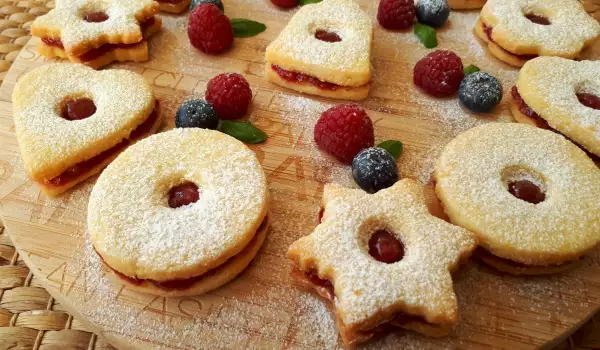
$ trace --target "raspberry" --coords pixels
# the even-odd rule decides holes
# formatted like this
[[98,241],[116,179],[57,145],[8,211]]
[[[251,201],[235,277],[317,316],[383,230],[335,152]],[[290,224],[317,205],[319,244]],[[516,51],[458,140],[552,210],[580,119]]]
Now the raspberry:
[[248,83],[244,77],[236,73],[224,73],[216,76],[208,82],[205,96],[206,100],[212,104],[220,119],[235,119],[243,117],[246,113],[252,97],[252,92]]
[[421,88],[427,93],[433,96],[440,97],[449,96],[457,91],[464,76],[462,61],[456,54],[450,51],[438,50],[429,54],[417,62],[414,68],[413,75],[413,80],[415,84]]
[[324,112],[316,123],[314,131],[314,137],[315,141],[320,148],[332,155],[340,161],[346,164],[350,164],[355,156],[363,149],[374,146],[374,134],[372,121],[363,109],[356,105],[350,104],[346,104],[333,107]]
[[188,36],[192,45],[201,51],[208,54],[215,54],[223,52],[230,47],[233,41],[233,29],[228,17],[224,15],[218,7],[212,4],[201,4],[194,8],[190,13],[188,27]]
[[271,0],[272,3],[277,6],[283,8],[292,8],[298,5],[298,1],[296,0]]
[[377,16],[378,21],[381,26],[387,29],[406,29],[414,24],[416,12],[414,2],[413,0],[381,0],[379,4]]

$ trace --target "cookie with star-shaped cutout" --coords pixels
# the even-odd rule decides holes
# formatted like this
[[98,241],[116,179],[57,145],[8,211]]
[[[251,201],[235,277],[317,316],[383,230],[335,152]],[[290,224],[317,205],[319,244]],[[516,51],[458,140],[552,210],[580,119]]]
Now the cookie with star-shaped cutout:
[[94,68],[99,68],[114,61],[144,61],[148,59],[148,48],[147,39],[161,28],[161,21],[155,15],[159,8],[158,3],[152,0],[57,0],[56,7],[47,14],[36,19],[31,26],[31,31],[34,36],[41,38],[36,50],[42,55],[51,58],[56,57],[67,58],[72,62],[85,64]]
[[403,179],[393,186],[373,194],[329,184],[325,188],[323,198],[324,209],[321,223],[316,228],[313,233],[294,242],[288,252],[288,256],[298,265],[293,274],[302,285],[313,288],[322,296],[331,300],[334,304],[339,332],[345,345],[351,347],[367,340],[391,326],[406,328],[431,336],[446,335],[457,320],[458,312],[451,274],[458,266],[461,261],[468,259],[477,244],[474,235],[465,229],[453,225],[432,215],[429,210],[424,187],[409,179]]

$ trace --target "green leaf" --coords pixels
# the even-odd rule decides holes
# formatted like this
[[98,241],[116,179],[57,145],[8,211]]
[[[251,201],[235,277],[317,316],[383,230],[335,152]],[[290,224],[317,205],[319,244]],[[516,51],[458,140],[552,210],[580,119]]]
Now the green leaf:
[[323,0],[299,0],[299,4],[302,5],[312,4],[321,2]]
[[414,33],[420,40],[426,48],[433,48],[438,45],[435,28],[419,23],[414,24]]
[[243,142],[250,144],[255,144],[264,142],[267,138],[266,133],[252,125],[250,121],[242,122],[238,122],[221,120],[219,130],[224,133],[233,137]]
[[262,23],[246,19],[240,18],[235,18],[230,20],[233,28],[234,36],[237,37],[243,38],[255,36],[265,31],[267,27]]
[[377,147],[385,149],[387,151],[396,159],[399,157],[403,150],[403,143],[397,140],[387,140],[378,144]]
[[464,68],[464,76],[466,76],[473,73],[480,71],[479,67],[478,67],[474,65],[470,65]]

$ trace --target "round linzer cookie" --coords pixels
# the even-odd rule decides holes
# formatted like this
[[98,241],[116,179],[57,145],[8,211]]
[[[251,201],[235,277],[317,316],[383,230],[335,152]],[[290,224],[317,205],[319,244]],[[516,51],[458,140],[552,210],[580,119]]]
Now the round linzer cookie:
[[538,56],[557,56],[567,58],[576,58],[583,49],[594,41],[600,34],[600,24],[585,11],[583,6],[578,0],[489,0],[484,6],[474,29],[476,35],[481,39],[486,42],[491,53],[499,59],[513,66],[521,67],[527,61]]
[[131,288],[148,293],[165,296],[197,295],[216,288],[231,280],[248,265],[264,241],[268,224],[268,193],[265,176],[255,154],[242,143],[229,136],[216,131],[193,128],[173,130],[150,137],[125,151],[102,173],[92,191],[88,208],[88,227],[93,245],[106,264],[126,280]]
[[511,111],[517,121],[547,129],[552,129],[566,136],[594,155],[600,156],[600,61],[576,61],[555,57],[539,57],[526,63],[520,71],[517,81],[511,92],[512,97],[509,103]]
[[485,4],[487,0],[448,0],[448,3],[453,10],[464,10],[477,9],[482,8]]
[[553,132],[517,123],[493,123],[471,129],[452,140],[443,151],[435,168],[436,191],[451,221],[477,234],[482,251],[482,260],[503,271],[519,274],[539,274],[556,272],[566,268],[600,243],[600,207],[597,200],[600,195],[600,171],[583,151],[563,137]]

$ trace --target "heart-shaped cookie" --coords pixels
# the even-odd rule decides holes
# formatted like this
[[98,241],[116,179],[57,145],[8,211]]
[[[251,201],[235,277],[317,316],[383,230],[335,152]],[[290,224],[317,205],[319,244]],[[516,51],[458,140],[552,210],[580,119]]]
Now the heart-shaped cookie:
[[83,65],[61,64],[52,64],[37,68],[23,76],[16,85],[12,97],[15,129],[26,173],[34,181],[39,184],[44,192],[50,195],[56,195],[97,173],[131,143],[154,132],[160,123],[151,86],[139,74],[124,70],[96,71]]

